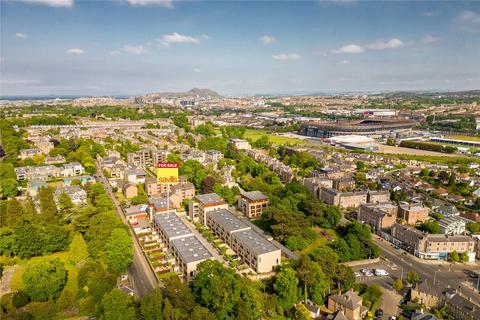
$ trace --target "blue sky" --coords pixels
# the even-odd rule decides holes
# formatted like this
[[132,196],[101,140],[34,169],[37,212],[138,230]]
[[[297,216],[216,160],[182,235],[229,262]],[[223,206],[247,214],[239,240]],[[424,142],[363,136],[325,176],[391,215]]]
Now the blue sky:
[[222,1],[117,0],[113,1],[61,0],[18,0],[1,2],[1,85],[1,95],[87,94],[91,95],[134,94],[163,91],[181,91],[196,87],[212,88],[223,94],[290,93],[305,91],[326,92],[380,90],[480,89],[480,2],[438,2],[350,1],[346,0],[289,2],[285,1]]

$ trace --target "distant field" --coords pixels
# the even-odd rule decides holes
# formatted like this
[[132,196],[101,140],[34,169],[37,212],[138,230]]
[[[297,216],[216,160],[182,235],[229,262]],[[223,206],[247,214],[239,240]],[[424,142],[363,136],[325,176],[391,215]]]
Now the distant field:
[[426,156],[449,157],[463,157],[463,156],[456,154],[451,154],[432,151],[415,149],[411,148],[400,147],[383,145],[379,145],[379,153],[392,154],[407,155],[422,156]]
[[467,141],[480,142],[480,137],[466,136],[449,136],[446,138],[453,139]]
[[[276,144],[289,144],[293,145],[302,144],[306,143],[303,140],[294,138],[279,136],[276,135],[267,131],[268,130],[256,129],[246,129],[246,132],[244,138],[247,139],[251,139],[249,140],[255,141],[262,137],[263,135],[267,135],[269,139],[270,142]],[[221,132],[219,128],[216,128],[215,131],[218,134],[222,133]]]

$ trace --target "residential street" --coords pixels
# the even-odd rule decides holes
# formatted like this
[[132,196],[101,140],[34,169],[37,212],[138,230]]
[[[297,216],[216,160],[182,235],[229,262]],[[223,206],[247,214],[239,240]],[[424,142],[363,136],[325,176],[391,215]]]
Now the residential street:
[[[134,257],[133,262],[129,268],[128,273],[130,281],[132,284],[136,297],[140,297],[152,291],[156,287],[158,287],[158,282],[156,277],[149,265],[149,264],[136,237],[132,233],[132,237],[134,246]],[[97,180],[104,184],[106,190],[115,205],[117,213],[124,223],[128,225],[118,200],[114,195],[110,186],[107,180],[104,176],[102,170],[97,170]]]
[[468,271],[478,270],[478,264],[466,264],[448,265],[430,264],[421,262],[415,257],[401,250],[397,250],[388,242],[373,234],[373,239],[382,250],[381,256],[386,258],[391,262],[395,263],[398,267],[397,274],[393,274],[396,276],[404,277],[407,272],[414,270],[420,275],[421,280],[433,285],[434,277],[438,289],[442,291],[447,288],[454,288],[458,290],[459,294],[467,298],[471,298],[471,300],[480,306],[480,294],[472,289],[476,286],[477,279],[471,279],[468,275]]

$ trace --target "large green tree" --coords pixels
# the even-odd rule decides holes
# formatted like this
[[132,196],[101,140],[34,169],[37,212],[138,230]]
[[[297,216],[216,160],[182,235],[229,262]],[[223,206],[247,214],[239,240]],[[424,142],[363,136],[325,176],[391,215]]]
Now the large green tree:
[[22,278],[25,291],[33,301],[45,301],[59,297],[59,296],[65,285],[67,280],[67,274],[63,262],[56,258],[55,259],[41,260],[28,266]]
[[213,260],[208,260],[199,264],[197,268],[198,274],[191,283],[192,293],[197,303],[207,308],[212,312],[220,319],[233,319],[235,312],[235,308],[238,304],[240,300],[241,290],[241,284],[237,278],[233,269],[223,267],[220,262]]
[[277,275],[276,279],[274,283],[274,290],[278,297],[279,303],[284,309],[290,309],[293,305],[299,301],[298,292],[298,287],[299,281],[294,270],[290,267],[283,267]]
[[125,229],[121,228],[115,228],[112,232],[106,243],[107,257],[109,268],[118,274],[125,271],[129,267],[133,260],[133,241],[128,233]]
[[132,320],[136,319],[135,313],[134,302],[132,297],[126,293],[118,289],[114,289],[106,294],[102,300],[101,304],[102,310],[101,315],[101,319],[108,320]]

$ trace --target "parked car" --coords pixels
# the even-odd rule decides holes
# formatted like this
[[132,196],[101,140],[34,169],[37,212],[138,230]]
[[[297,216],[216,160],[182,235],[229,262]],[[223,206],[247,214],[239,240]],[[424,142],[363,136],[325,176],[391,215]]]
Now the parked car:
[[375,269],[374,272],[376,276],[387,276],[389,273],[382,269]]
[[375,315],[377,317],[382,317],[384,314],[383,309],[380,308],[376,310]]
[[360,277],[363,275],[361,273],[357,272],[353,273],[355,274],[355,277]]

